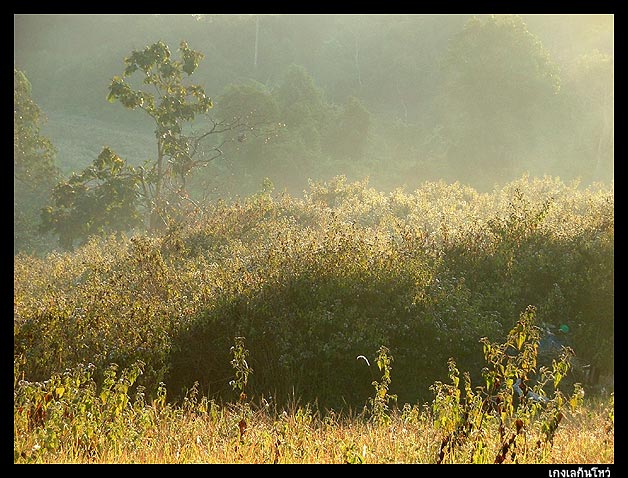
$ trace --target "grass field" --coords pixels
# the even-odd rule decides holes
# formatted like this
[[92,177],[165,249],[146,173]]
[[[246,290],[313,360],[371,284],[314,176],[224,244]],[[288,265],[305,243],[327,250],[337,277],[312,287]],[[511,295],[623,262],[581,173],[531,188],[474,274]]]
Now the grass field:
[[[41,382],[20,381],[20,362],[15,363],[14,430],[14,459],[15,463],[324,463],[443,463],[614,464],[614,394],[604,394],[584,400],[584,390],[577,383],[570,398],[555,387],[554,394],[546,396],[542,386],[534,387],[544,398],[543,402],[529,398],[517,399],[512,387],[491,386],[471,388],[468,374],[464,374],[464,394],[459,385],[459,372],[453,360],[449,363],[451,383],[436,382],[432,388],[436,398],[430,403],[398,406],[390,391],[392,358],[385,347],[380,348],[376,366],[383,372],[381,380],[372,382],[376,392],[360,411],[325,411],[294,398],[280,409],[270,396],[251,400],[246,395],[247,378],[253,371],[248,367],[244,338],[239,338],[232,349],[234,378],[231,382],[236,397],[231,403],[221,404],[200,394],[196,383],[178,404],[167,403],[165,384],[161,384],[154,400],[146,400],[144,387],[134,385],[142,370],[142,362],[121,371],[114,365],[109,366],[99,387],[93,379],[94,365],[79,367]],[[504,354],[493,362],[493,372],[487,369],[486,377],[495,377],[495,383],[508,383],[508,377],[519,375],[534,348],[524,342],[519,343],[518,355]],[[520,321],[510,334],[503,350],[511,350],[515,340],[530,331],[523,326],[532,315],[522,314]],[[544,377],[555,385],[560,381],[561,358]],[[487,358],[495,358],[503,349],[494,344],[486,348]]]
[[[56,451],[47,451],[39,435],[27,432],[15,418],[15,463],[322,463],[437,463],[442,434],[435,428],[428,411],[415,406],[393,412],[388,423],[374,423],[357,414],[353,416],[338,416],[333,413],[323,414],[311,411],[309,407],[295,404],[294,408],[278,413],[261,405],[252,409],[243,435],[238,424],[241,418],[236,408],[202,401],[187,408],[146,408],[129,423],[126,435],[115,441],[108,441],[95,437],[94,449],[88,452],[82,444],[61,438],[62,442]],[[509,453],[504,463],[595,464],[614,464],[614,427],[609,418],[610,401],[592,400],[575,414],[567,416],[555,436],[553,445],[535,446],[537,431],[531,429],[522,444],[515,449],[515,458]],[[482,450],[467,443],[444,457],[443,463],[493,463],[502,445],[495,430],[487,429]]]

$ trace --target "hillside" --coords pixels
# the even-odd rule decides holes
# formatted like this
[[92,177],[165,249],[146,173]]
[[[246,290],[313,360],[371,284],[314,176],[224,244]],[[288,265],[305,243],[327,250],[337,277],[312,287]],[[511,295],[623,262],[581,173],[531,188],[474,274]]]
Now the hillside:
[[64,174],[68,175],[74,172],[79,172],[92,163],[102,150],[103,146],[110,147],[132,164],[141,164],[144,160],[149,159],[150,152],[154,147],[154,134],[149,125],[141,126],[147,122],[141,116],[137,122],[118,123],[83,114],[60,111],[46,111],[47,120],[42,129],[42,134],[49,137],[57,150],[57,157],[58,163]]

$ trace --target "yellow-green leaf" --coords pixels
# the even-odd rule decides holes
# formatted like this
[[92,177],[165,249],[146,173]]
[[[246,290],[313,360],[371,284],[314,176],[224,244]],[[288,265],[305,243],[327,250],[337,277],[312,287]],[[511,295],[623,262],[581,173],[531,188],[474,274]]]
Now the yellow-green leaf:
[[520,351],[526,338],[524,333],[520,333],[517,337],[517,346]]

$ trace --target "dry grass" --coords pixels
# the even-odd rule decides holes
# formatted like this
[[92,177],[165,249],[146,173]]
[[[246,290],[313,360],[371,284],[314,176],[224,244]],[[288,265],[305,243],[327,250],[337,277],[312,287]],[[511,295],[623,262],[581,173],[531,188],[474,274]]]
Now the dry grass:
[[[394,463],[435,463],[441,438],[439,433],[434,427],[426,408],[415,407],[393,413],[388,423],[376,424],[360,416],[339,416],[330,411],[324,415],[310,411],[309,407],[299,407],[279,413],[261,409],[250,412],[245,433],[241,438],[237,423],[241,416],[236,406],[220,407],[213,404],[205,411],[176,409],[168,406],[145,416],[145,426],[139,437],[132,441],[105,446],[89,456],[67,443],[54,452],[35,452],[18,457],[15,463],[120,463],[163,464],[186,463],[231,464],[242,463],[252,464],[271,463],[287,464]],[[610,401],[590,401],[573,415],[567,416],[555,436],[553,447],[546,447],[544,454],[535,448],[536,437],[532,429],[526,437],[527,450],[520,450],[517,458],[520,463],[581,464],[614,464],[614,426],[609,417]],[[21,433],[16,422],[15,450],[35,449],[34,434]],[[488,462],[500,446],[496,434],[486,430],[485,442]],[[469,463],[473,451],[463,446],[444,463]],[[504,463],[512,463],[510,458]]]

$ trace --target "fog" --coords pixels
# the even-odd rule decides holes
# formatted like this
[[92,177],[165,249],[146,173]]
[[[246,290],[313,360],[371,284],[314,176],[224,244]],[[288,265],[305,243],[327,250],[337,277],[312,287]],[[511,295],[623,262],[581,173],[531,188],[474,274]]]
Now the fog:
[[[41,135],[49,138],[56,151],[54,161],[64,178],[89,166],[106,145],[131,166],[156,160],[155,123],[145,112],[107,101],[112,78],[123,74],[126,57],[162,40],[175,58],[181,40],[203,55],[196,71],[183,82],[201,86],[214,103],[206,116],[183,122],[186,133],[200,133],[214,122],[238,117],[240,129],[207,136],[198,153],[215,159],[189,173],[185,184],[190,196],[207,201],[228,200],[258,192],[267,177],[276,190],[300,195],[312,181],[325,181],[342,174],[349,180],[368,179],[371,186],[386,192],[399,187],[412,191],[426,181],[462,182],[484,192],[528,173],[532,177],[549,175],[584,185],[612,181],[614,174],[614,109],[614,15],[165,15],[14,15],[15,37],[14,65],[30,81],[32,100],[42,110]],[[141,79],[136,76],[134,86],[141,89]]]

